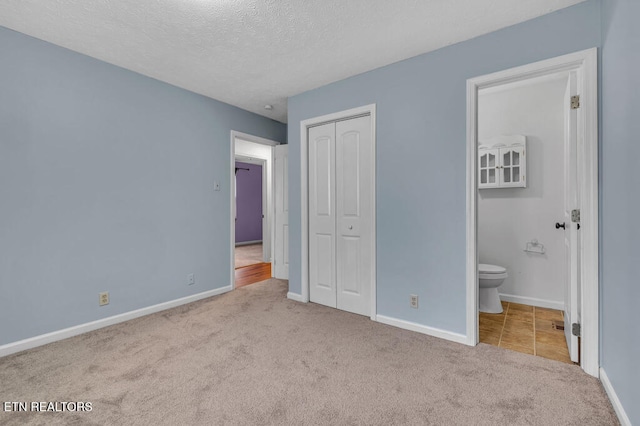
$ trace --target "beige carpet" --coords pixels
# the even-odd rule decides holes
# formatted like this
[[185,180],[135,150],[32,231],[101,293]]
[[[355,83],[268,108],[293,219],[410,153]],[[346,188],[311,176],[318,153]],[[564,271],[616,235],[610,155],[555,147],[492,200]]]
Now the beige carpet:
[[263,262],[263,248],[262,243],[258,243],[260,244],[255,244],[239,246],[235,246],[235,269]]
[[0,425],[44,424],[121,425],[401,425],[617,425],[617,420],[598,380],[585,374],[579,367],[481,344],[474,348],[372,322],[367,318],[312,304],[297,303],[286,299],[286,281],[270,280],[222,295],[0,359],[0,401],[90,401],[93,411],[80,413],[32,413],[0,412]]

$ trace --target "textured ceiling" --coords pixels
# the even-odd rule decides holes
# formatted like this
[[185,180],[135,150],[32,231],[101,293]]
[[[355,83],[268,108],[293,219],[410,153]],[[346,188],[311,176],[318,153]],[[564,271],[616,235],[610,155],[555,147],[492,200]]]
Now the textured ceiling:
[[[0,0],[0,25],[157,79],[286,123],[287,97],[360,73],[533,18],[584,1],[573,0],[261,0]],[[273,104],[273,111],[264,110],[264,104]]]

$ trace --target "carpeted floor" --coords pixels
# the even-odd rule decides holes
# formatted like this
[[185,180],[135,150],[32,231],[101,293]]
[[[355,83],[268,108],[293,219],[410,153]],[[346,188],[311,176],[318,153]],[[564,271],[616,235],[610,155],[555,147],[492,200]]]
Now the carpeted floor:
[[235,267],[236,269],[263,262],[263,249],[262,243],[257,244],[235,246]]
[[212,298],[144,317],[0,359],[0,401],[88,401],[93,404],[91,412],[71,413],[0,412],[0,425],[46,424],[126,425],[302,425],[401,425],[617,425],[616,417],[598,380],[585,374],[579,367],[481,344],[474,348],[380,324],[363,317],[314,304],[305,304],[286,300],[287,282],[272,279]]

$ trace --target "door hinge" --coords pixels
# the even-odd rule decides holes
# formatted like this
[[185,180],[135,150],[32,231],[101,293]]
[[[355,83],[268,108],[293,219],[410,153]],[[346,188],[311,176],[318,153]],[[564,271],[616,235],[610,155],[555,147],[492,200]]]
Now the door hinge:
[[580,108],[580,96],[578,95],[574,95],[576,96],[571,96],[571,99],[570,103],[571,109],[576,109]]
[[581,325],[578,323],[573,323],[572,326],[572,334],[575,336],[580,337],[581,335]]
[[571,211],[571,221],[574,222],[579,223],[580,221],[580,209],[575,209]]

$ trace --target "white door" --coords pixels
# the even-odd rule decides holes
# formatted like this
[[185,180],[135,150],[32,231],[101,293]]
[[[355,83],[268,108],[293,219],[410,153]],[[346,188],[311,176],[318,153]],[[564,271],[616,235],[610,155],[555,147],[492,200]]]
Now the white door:
[[565,194],[564,223],[566,269],[565,288],[565,297],[564,320],[565,334],[571,360],[578,363],[579,357],[578,337],[572,334],[572,324],[580,323],[579,316],[579,236],[578,223],[572,222],[571,211],[579,208],[578,173],[577,168],[578,160],[577,142],[578,138],[577,131],[577,110],[571,108],[571,96],[575,95],[577,90],[577,84],[575,72],[571,72],[565,93],[565,176],[564,182]]
[[289,273],[289,256],[288,219],[289,215],[288,206],[288,145],[276,145],[275,150],[274,166],[275,174],[275,244],[274,267],[274,277],[281,279],[288,279]]
[[373,210],[372,177],[373,157],[370,115],[309,128],[309,263],[310,301],[363,315],[369,315],[371,309],[372,273],[373,267],[372,214]]
[[369,316],[370,308],[373,258],[372,257],[372,195],[371,174],[373,157],[371,147],[371,120],[370,115],[336,123],[336,196],[337,272],[337,308],[343,310]]
[[336,222],[335,191],[335,122],[310,128],[308,135],[309,148],[308,153],[309,187],[308,191],[309,203],[309,291],[310,301],[332,307],[337,307],[336,275],[336,247],[335,234]]

